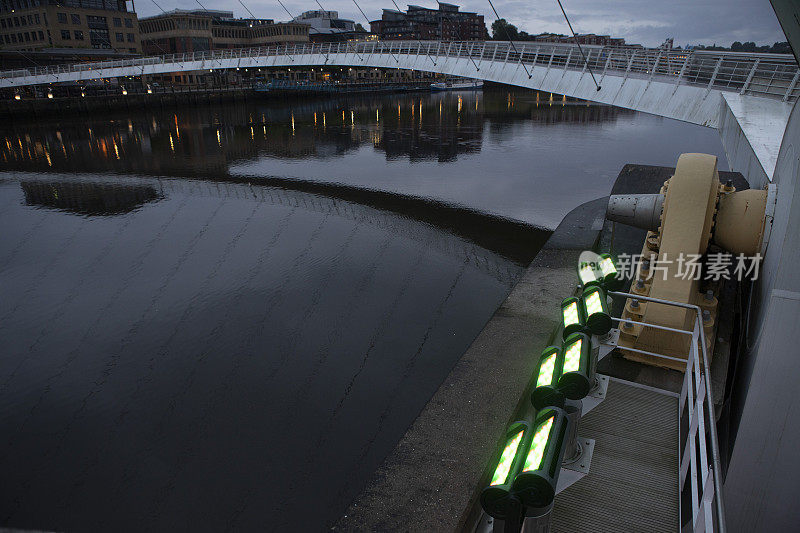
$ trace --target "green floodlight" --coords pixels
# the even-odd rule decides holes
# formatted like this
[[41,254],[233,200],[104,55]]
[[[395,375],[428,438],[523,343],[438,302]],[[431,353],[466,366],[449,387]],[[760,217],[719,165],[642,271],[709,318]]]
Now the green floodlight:
[[598,335],[604,335],[608,333],[612,326],[612,320],[608,308],[606,294],[605,290],[598,286],[592,286],[584,289],[581,298],[583,302],[586,315],[586,327],[592,333]]
[[531,394],[531,402],[535,409],[539,410],[550,406],[563,407],[565,400],[563,393],[557,387],[558,378],[561,373],[561,368],[563,364],[563,359],[561,356],[561,350],[556,346],[551,346],[544,349],[539,360],[536,372],[537,380],[533,391]]
[[592,262],[580,261],[578,267],[578,276],[583,287],[587,287],[600,284],[601,279],[599,273],[595,267],[597,266]]
[[579,400],[585,397],[591,389],[590,375],[591,371],[591,339],[584,333],[574,333],[565,340],[562,348],[563,356],[562,372],[558,380],[557,387],[569,400]]
[[530,443],[526,450],[524,463],[520,472],[515,478],[512,485],[512,491],[522,503],[526,507],[530,509],[544,509],[551,505],[555,496],[557,484],[563,458],[565,439],[569,422],[565,411],[556,407],[549,407],[538,412],[534,423]]
[[522,467],[527,447],[529,424],[524,421],[519,421],[512,424],[508,429],[503,450],[497,464],[494,469],[490,484],[483,489],[480,496],[480,502],[486,513],[497,519],[503,520],[507,517],[513,515],[519,507],[520,502],[513,494],[511,490],[511,484]]
[[611,256],[608,253],[599,255],[599,261],[598,265],[604,286],[611,289],[618,287],[621,283],[616,266]]
[[575,297],[569,297],[562,300],[561,307],[563,331],[562,335],[564,339],[571,334],[576,332],[580,332],[584,330],[586,323],[586,313],[581,300]]

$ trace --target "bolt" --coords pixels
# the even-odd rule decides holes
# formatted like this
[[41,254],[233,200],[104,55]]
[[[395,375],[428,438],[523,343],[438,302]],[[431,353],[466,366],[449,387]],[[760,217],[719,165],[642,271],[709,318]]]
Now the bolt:
[[709,310],[703,310],[702,314],[703,320],[703,322],[710,322],[711,320],[711,314]]
[[705,296],[706,301],[710,301],[709,302],[713,301],[714,297],[714,295],[713,290],[710,289],[706,291]]
[[641,279],[637,279],[636,286],[637,289],[644,289],[645,284],[643,280]]
[[630,304],[631,308],[636,309],[639,307],[639,303],[638,299],[632,299]]
[[634,326],[633,325],[630,321],[625,321],[623,325],[624,328],[626,329],[630,329]]
[[648,271],[650,268],[650,261],[648,260],[644,260],[642,263],[642,270],[644,271]]

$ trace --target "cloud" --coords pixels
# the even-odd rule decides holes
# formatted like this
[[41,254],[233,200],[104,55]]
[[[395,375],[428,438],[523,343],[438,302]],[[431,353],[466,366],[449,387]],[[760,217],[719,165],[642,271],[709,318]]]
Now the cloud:
[[[654,46],[660,44],[666,37],[674,37],[676,44],[720,44],[729,45],[734,41],[754,41],[760,44],[770,44],[786,40],[768,0],[673,0],[669,2],[637,0],[561,0],[575,30],[579,33],[609,34],[625,38],[628,42]],[[568,27],[555,0],[492,0],[501,16],[529,33],[553,32],[568,33]],[[242,0],[256,16],[286,21],[289,17],[276,0]],[[319,0],[325,9],[339,11],[341,17],[352,19],[366,26],[366,22],[352,0]],[[357,0],[368,17],[373,20],[379,18],[383,8],[395,8],[391,0]],[[238,0],[199,0],[208,8],[234,11],[236,16],[249,16]],[[487,0],[467,0],[460,3],[463,10],[477,11],[485,16],[488,28],[495,17]],[[293,15],[318,7],[314,0],[281,0]],[[163,9],[200,9],[196,0],[156,0]],[[137,7],[140,17],[161,13],[152,0],[138,0]],[[435,8],[436,2],[430,0],[410,1],[416,4]],[[405,3],[398,2],[399,7],[405,8]]]

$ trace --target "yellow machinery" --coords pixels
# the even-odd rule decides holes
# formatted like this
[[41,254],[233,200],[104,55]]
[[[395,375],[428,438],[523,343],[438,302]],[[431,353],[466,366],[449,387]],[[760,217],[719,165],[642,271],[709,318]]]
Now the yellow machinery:
[[[640,260],[636,266],[630,292],[656,298],[697,305],[703,309],[703,319],[709,354],[713,353],[714,330],[717,314],[717,284],[703,285],[699,275],[694,275],[691,258],[703,257],[696,264],[704,263],[710,244],[733,254],[752,256],[759,252],[763,238],[767,192],[763,190],[748,190],[736,193],[732,186],[720,184],[716,156],[702,154],[681,154],[674,175],[664,183],[659,195],[631,195],[610,198],[608,219],[648,229]],[[623,312],[618,345],[625,358],[649,364],[683,370],[685,363],[650,356],[624,349],[628,347],[658,353],[685,360],[689,348],[690,336],[628,323],[625,319],[685,330],[692,330],[694,311],[628,298]]]

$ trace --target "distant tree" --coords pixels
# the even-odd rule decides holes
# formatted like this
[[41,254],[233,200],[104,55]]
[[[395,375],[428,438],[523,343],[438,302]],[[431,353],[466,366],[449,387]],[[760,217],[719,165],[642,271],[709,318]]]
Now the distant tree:
[[519,33],[517,27],[507,22],[503,17],[494,21],[491,26],[492,30],[492,40],[519,40]]
[[742,51],[742,43],[738,41],[736,41],[732,43],[730,49],[732,51]]
[[356,23],[354,28],[356,32],[357,31],[363,32],[366,31],[362,25],[363,24],[357,23]]

